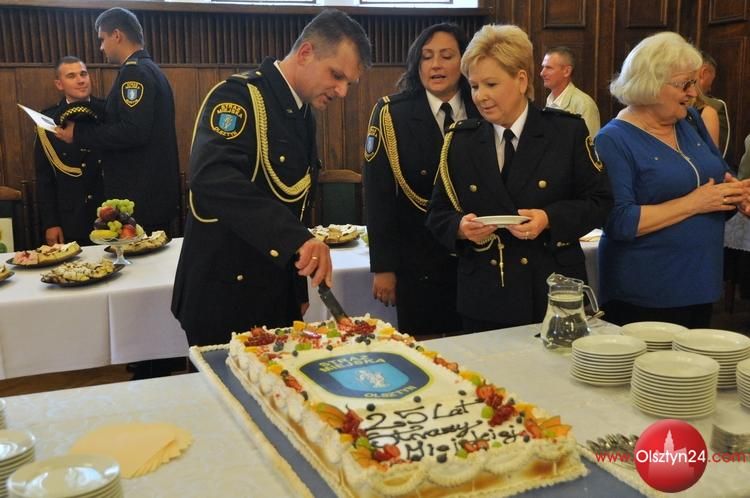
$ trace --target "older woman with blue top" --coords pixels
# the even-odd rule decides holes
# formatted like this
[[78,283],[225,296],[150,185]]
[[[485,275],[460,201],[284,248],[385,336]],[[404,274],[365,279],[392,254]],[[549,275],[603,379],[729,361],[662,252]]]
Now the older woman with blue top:
[[610,85],[611,94],[627,106],[599,132],[595,141],[597,153],[608,171],[616,204],[605,225],[599,248],[600,299],[609,321],[618,324],[649,320],[679,323],[692,329],[710,325],[712,304],[719,299],[722,287],[723,242],[725,215],[739,209],[748,214],[748,185],[734,178],[708,134],[700,115],[689,104],[696,95],[696,74],[702,63],[700,53],[677,33],[663,32],[642,40],[625,59],[621,72]]

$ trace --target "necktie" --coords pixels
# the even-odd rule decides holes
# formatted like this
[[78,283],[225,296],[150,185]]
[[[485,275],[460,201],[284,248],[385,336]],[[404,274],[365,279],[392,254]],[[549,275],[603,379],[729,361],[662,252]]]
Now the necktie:
[[445,102],[441,104],[440,109],[445,113],[443,128],[444,133],[448,131],[450,127],[454,122],[452,115],[452,108],[449,103]]
[[504,143],[504,164],[501,173],[502,178],[504,182],[507,182],[515,151],[512,140],[516,137],[510,128],[506,128],[503,133]]

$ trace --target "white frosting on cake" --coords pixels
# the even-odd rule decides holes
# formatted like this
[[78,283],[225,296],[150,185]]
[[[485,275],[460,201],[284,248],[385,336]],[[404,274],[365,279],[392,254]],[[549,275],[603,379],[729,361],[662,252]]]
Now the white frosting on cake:
[[[550,418],[531,405],[519,402],[514,396],[426,350],[409,337],[395,332],[387,324],[377,321],[374,332],[339,336],[333,325],[301,332],[300,327],[235,335],[230,343],[228,363],[250,393],[270,409],[272,419],[290,426],[289,436],[310,449],[308,458],[324,475],[339,474],[345,481],[332,486],[339,492],[341,483],[352,496],[395,496],[424,493],[436,487],[446,495],[478,496],[487,495],[500,496],[575,478],[586,472],[578,456],[575,441],[557,418]],[[247,347],[247,342],[265,345]]]

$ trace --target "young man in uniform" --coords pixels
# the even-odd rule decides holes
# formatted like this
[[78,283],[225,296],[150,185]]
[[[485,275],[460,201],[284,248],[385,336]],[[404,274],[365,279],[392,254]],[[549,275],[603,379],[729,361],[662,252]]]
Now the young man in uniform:
[[326,9],[308,24],[283,60],[265,59],[257,70],[235,75],[220,83],[209,92],[198,114],[190,164],[189,215],[174,287],[172,310],[184,329],[191,345],[227,343],[232,331],[244,331],[255,325],[286,326],[301,318],[308,305],[306,277],[311,276],[313,287],[325,282],[331,284],[331,262],[328,246],[312,237],[302,220],[308,209],[319,166],[313,109],[321,111],[335,98],[344,98],[349,88],[370,64],[370,44],[361,26],[342,12]]
[[[49,245],[75,241],[82,245],[90,245],[89,234],[96,215],[96,210],[103,200],[103,189],[100,151],[66,143],[38,126],[35,148],[36,191],[40,218],[45,243]],[[57,104],[41,111],[61,125],[68,120],[75,121],[88,120],[95,123],[104,118],[105,101],[91,96],[91,81],[86,65],[77,57],[65,56],[56,64],[54,85],[64,95]]]

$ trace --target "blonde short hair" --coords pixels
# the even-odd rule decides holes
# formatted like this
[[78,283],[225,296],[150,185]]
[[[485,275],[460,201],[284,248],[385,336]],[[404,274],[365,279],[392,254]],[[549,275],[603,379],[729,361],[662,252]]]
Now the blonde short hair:
[[516,77],[521,70],[526,72],[528,83],[525,96],[530,99],[534,99],[533,72],[534,65],[533,54],[533,46],[527,34],[520,27],[513,25],[486,25],[477,32],[469,43],[461,61],[461,72],[468,78],[468,68],[480,59],[487,57],[494,59],[509,75]]
[[699,52],[679,34],[672,32],[662,32],[643,39],[630,52],[623,63],[621,71],[610,84],[610,93],[624,105],[648,105],[657,103],[661,87],[668,81],[672,74],[678,72],[697,71],[702,64],[702,58]]

